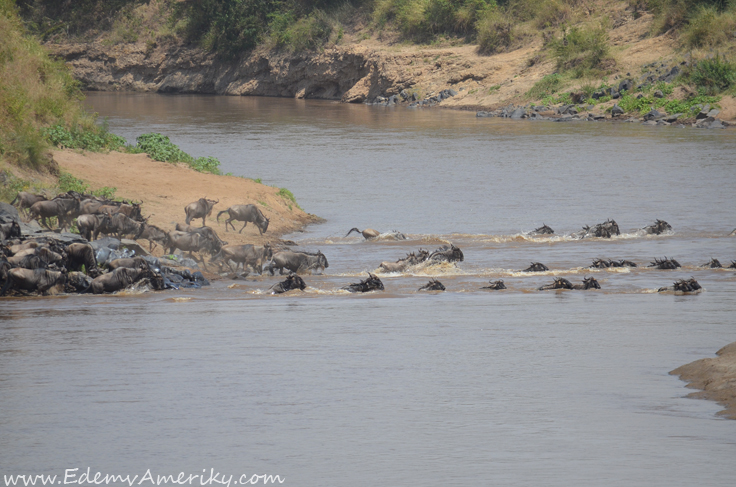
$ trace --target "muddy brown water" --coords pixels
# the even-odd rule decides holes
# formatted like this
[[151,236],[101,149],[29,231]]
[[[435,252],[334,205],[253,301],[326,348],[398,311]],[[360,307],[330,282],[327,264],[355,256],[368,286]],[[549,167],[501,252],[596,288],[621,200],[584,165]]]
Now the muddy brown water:
[[[725,265],[736,259],[736,237],[726,236],[735,228],[736,138],[733,132],[592,123],[515,122],[475,118],[473,113],[438,110],[408,110],[285,99],[92,93],[88,104],[131,142],[143,132],[162,132],[191,154],[218,156],[224,170],[290,189],[303,208],[328,220],[289,237],[305,249],[324,252],[331,264],[322,275],[306,276],[307,292],[271,297],[266,290],[280,278],[267,276],[219,282],[204,290],[110,296],[79,296],[0,301],[0,456],[3,474],[38,473],[62,475],[67,468],[136,475],[198,474],[211,468],[227,475],[278,473],[297,486],[426,485],[733,485],[736,422],[717,418],[718,404],[685,398],[684,384],[666,372],[736,341],[736,270],[698,268],[714,256]],[[420,247],[431,250],[450,242],[464,250],[464,263],[414,268],[402,274],[380,274],[387,291],[357,297],[339,289]],[[557,275],[576,282],[593,275],[602,285],[601,291],[536,292]],[[610,239],[574,240],[570,234],[608,218],[617,220],[623,235]],[[346,232],[353,227],[402,231],[409,240],[367,242]],[[692,275],[706,288],[698,295],[657,294],[655,289]],[[629,259],[641,265],[636,269],[599,270],[587,268],[594,258]],[[636,231],[658,218],[670,222],[673,233],[648,237]],[[666,256],[676,258],[684,268],[674,271],[647,269],[648,262]],[[416,291],[432,277],[441,280],[448,290],[442,294]],[[546,222],[558,235],[532,238],[527,233]],[[510,289],[488,293],[478,288],[501,278]],[[519,273],[535,260],[552,269],[541,274]]]

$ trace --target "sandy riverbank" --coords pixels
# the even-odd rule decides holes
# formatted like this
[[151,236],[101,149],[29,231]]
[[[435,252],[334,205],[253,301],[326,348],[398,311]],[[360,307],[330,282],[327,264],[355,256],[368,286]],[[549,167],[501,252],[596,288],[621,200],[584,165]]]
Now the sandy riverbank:
[[717,358],[704,358],[682,366],[669,373],[673,375],[678,375],[681,380],[688,382],[687,387],[701,390],[689,394],[688,397],[709,399],[714,400],[727,408],[718,414],[736,420],[736,341],[716,351]]
[[[160,227],[165,230],[173,230],[176,224],[185,222],[184,206],[203,197],[219,200],[207,222],[227,243],[234,244],[276,242],[281,236],[303,229],[307,224],[319,222],[319,218],[301,210],[292,202],[278,194],[279,189],[261,184],[249,179],[232,176],[219,176],[197,172],[182,164],[172,164],[153,160],[145,154],[126,154],[113,151],[107,154],[95,153],[82,153],[71,150],[57,150],[53,154],[61,169],[90,184],[91,188],[96,189],[105,186],[116,187],[116,197],[142,202],[142,213],[145,218],[150,215],[149,223]],[[216,215],[230,206],[249,203],[257,205],[270,222],[267,233],[261,236],[254,224],[248,224],[242,234],[225,230],[226,213],[217,222]],[[196,220],[191,224],[200,226],[203,220]],[[240,230],[241,223],[235,227]]]

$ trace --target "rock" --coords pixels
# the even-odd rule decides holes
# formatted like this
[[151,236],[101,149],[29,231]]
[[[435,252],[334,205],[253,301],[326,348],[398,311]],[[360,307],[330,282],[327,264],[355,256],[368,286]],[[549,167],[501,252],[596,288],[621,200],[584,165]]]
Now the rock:
[[661,119],[657,121],[657,125],[660,126],[666,126],[670,125],[670,123],[665,121],[666,120]]
[[410,98],[410,94],[405,90],[402,90],[399,94],[404,101],[408,100]]
[[629,79],[624,79],[619,83],[618,90],[619,92],[624,91],[630,92],[633,87],[633,82]]
[[675,114],[667,115],[663,120],[667,122],[672,123],[676,121],[677,119],[683,115],[683,113],[679,113]]
[[708,114],[710,111],[710,104],[705,104],[702,108],[700,112],[696,115],[696,119],[698,120],[707,118],[709,116]]
[[453,89],[448,89],[450,90],[447,90],[450,96],[455,96],[459,93]]
[[707,128],[712,129],[725,129],[726,127],[721,120],[715,120],[709,124]]
[[644,117],[644,120],[647,121],[655,120],[661,117],[662,116],[660,112],[656,109],[652,109],[651,111],[647,113]]
[[649,120],[644,122],[643,121],[642,125],[656,126],[657,124],[657,122],[653,120]]
[[639,120],[635,117],[631,117],[624,121],[630,123],[638,122]]
[[616,99],[620,98],[621,95],[620,94],[617,90],[613,89],[611,89],[611,95],[612,99]]
[[96,251],[102,248],[107,248],[111,249],[116,250],[120,247],[121,241],[115,238],[111,237],[105,237],[100,239],[90,242],[90,244],[93,248]]
[[480,117],[478,118],[485,117],[491,117],[495,116],[490,112],[484,111],[480,111],[476,112],[476,117]]
[[661,90],[655,90],[653,94],[654,98],[664,98],[665,95],[664,94]]
[[126,239],[122,239],[120,242],[122,247],[132,250],[134,250],[136,255],[145,256],[151,255],[142,247],[134,240]]
[[636,96],[636,99],[640,99],[644,97],[644,95],[640,93]]
[[13,221],[20,222],[20,218],[17,209],[8,203],[0,202],[0,223],[9,223]]
[[602,98],[607,95],[602,91],[597,91],[593,93],[592,98],[596,100]]
[[715,109],[711,109],[707,114],[708,117],[712,117],[715,118],[720,112],[720,110],[713,108]]
[[616,104],[612,107],[611,111],[611,115],[614,117],[616,117],[624,114],[624,110],[619,106]]
[[526,116],[526,110],[523,108],[517,108],[511,113],[510,118],[513,119],[520,119]]
[[675,67],[672,67],[668,74],[661,77],[660,78],[661,80],[666,82],[669,83],[673,81],[680,73],[680,70],[678,66],[673,66]]

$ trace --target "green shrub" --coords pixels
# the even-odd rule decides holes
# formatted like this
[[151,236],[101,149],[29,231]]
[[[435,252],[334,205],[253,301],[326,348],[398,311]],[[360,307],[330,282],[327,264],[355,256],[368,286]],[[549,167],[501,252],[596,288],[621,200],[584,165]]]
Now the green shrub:
[[70,130],[59,124],[56,124],[52,126],[41,130],[44,137],[53,145],[62,148],[81,149],[95,152],[118,149],[125,145],[125,139],[109,132],[106,124],[99,126],[92,125],[88,127],[74,126]]
[[323,46],[328,40],[333,30],[333,26],[326,14],[320,10],[316,10],[309,15],[296,21],[294,15],[290,12],[272,14],[269,29],[276,45],[294,52],[317,49]]
[[736,38],[736,13],[732,12],[719,12],[717,8],[713,6],[705,6],[698,9],[689,20],[688,25],[684,27],[681,38],[682,42],[686,47],[693,48],[722,45]]
[[61,172],[60,174],[58,183],[60,191],[65,193],[71,191],[79,193],[84,193],[106,198],[111,199],[115,199],[116,187],[103,187],[96,190],[90,190],[90,185],[81,179],[75,177],[69,173],[65,172]]
[[514,37],[514,25],[511,20],[502,12],[498,9],[489,9],[484,12],[476,24],[478,48],[479,53],[484,54],[491,54],[502,51],[510,46]]
[[601,67],[604,60],[608,60],[609,48],[607,31],[603,25],[595,27],[579,27],[563,28],[563,38],[553,40],[550,44],[557,61],[558,69],[571,70],[576,77],[580,77],[591,71],[596,70]]
[[182,162],[187,164],[197,171],[215,174],[221,174],[219,169],[220,161],[213,157],[201,157],[196,159],[171,142],[168,137],[158,133],[146,133],[136,138],[137,145],[129,150],[129,152],[138,153],[147,153],[152,159],[163,162],[169,162],[173,163]]
[[[0,171],[0,201],[9,202],[13,200],[20,191],[23,191],[30,187],[30,182],[17,177],[11,173],[6,171]],[[0,10],[2,7],[2,3],[0,0]]]
[[535,83],[533,87],[526,93],[526,97],[530,99],[542,99],[551,95],[557,92],[561,86],[562,82],[562,78],[560,74],[554,73],[543,77],[542,79]]
[[298,204],[292,192],[285,188],[280,188],[277,194],[278,195],[289,201],[293,202],[300,210],[301,208]]
[[736,64],[719,55],[717,55],[713,58],[703,60],[695,64],[689,76],[690,80],[701,90],[706,94],[713,95],[727,90],[736,84]]

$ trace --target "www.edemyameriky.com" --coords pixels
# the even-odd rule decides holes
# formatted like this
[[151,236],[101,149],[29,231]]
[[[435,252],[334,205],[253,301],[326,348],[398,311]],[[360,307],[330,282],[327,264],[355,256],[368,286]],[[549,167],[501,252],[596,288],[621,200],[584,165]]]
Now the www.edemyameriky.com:
[[282,484],[287,480],[279,475],[263,474],[250,474],[228,475],[216,472],[212,467],[208,474],[207,469],[203,469],[201,474],[196,474],[181,472],[177,474],[155,474],[149,469],[142,475],[107,474],[100,472],[94,472],[88,467],[84,472],[77,468],[65,469],[63,476],[57,475],[32,474],[4,475],[5,486],[67,485],[71,484],[82,485],[127,485],[131,487],[135,485],[195,485],[199,486],[216,485],[228,486],[235,485]]

